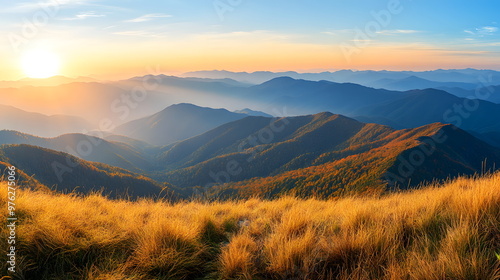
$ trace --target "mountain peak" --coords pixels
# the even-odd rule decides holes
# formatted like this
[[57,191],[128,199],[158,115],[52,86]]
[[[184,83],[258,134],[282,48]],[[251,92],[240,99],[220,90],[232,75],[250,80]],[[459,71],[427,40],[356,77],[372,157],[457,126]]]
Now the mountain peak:
[[[320,118],[329,118],[333,116],[335,116],[344,117],[344,116],[325,111],[326,112],[321,112],[313,115],[315,116],[315,117],[319,119]],[[346,116],[345,118],[347,118]]]
[[405,78],[400,81],[411,82],[429,82],[429,80],[421,78],[417,76],[413,75],[410,76]]
[[270,80],[262,84],[262,85],[267,84],[276,84],[287,83],[297,81],[296,79],[286,76],[280,76],[282,77],[277,77]]
[[188,103],[181,103],[172,105],[155,114],[136,120],[126,123],[116,128],[115,132],[129,137],[144,141],[153,145],[163,146],[201,134],[220,125],[247,117],[249,115],[231,112],[225,109],[215,109],[206,107],[202,107]]
[[230,114],[236,114],[238,113],[233,113],[226,109],[222,108],[216,108],[204,107],[200,106],[190,103],[177,103],[179,104],[174,104],[167,107],[161,111],[154,115],[170,114],[169,113],[177,112],[188,113],[186,114],[193,113],[199,113],[206,112],[204,113],[213,112],[222,112]]
[[207,107],[203,107],[195,105],[191,103],[179,103],[171,105],[164,109],[173,108],[205,108]]

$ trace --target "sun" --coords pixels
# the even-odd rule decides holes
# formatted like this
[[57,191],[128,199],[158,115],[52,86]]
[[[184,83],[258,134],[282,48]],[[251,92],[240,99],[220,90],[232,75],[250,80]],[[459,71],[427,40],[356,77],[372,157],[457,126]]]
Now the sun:
[[60,66],[60,59],[55,53],[45,50],[33,50],[24,54],[21,60],[21,65],[24,72],[27,77],[32,78],[48,78],[59,74]]

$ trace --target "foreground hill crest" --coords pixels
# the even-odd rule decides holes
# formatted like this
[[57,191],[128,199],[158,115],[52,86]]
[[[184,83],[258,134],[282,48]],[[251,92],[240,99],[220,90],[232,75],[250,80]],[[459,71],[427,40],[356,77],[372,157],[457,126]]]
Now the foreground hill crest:
[[[53,194],[42,191],[20,190],[16,203],[23,212],[22,224],[17,233],[22,243],[17,253],[24,257],[17,270],[19,279],[60,279],[61,275],[74,279],[130,279],[147,280],[172,278],[181,279],[369,279],[375,280],[410,279],[462,279],[495,280],[500,276],[498,255],[500,227],[500,173],[473,179],[464,178],[410,192],[360,198],[351,197],[333,200],[301,199],[286,197],[270,201],[255,199],[212,203],[187,201],[173,204],[160,200],[120,201],[107,199],[99,195],[82,196]],[[0,200],[5,204],[7,195],[7,185],[0,182]],[[0,233],[7,236],[9,230],[5,226]]]

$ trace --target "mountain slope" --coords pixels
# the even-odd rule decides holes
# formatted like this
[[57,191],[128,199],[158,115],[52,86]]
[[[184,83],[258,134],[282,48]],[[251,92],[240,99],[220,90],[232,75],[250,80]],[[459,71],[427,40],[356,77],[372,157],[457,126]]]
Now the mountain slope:
[[63,115],[57,115],[49,116],[37,113],[29,112],[10,106],[0,105],[0,129],[14,130],[18,130],[26,133],[39,135],[45,137],[52,137],[66,133],[76,132],[80,132],[90,128],[90,124],[83,119],[78,117]]
[[253,102],[258,101],[266,107],[263,111],[272,111],[272,109],[281,108],[285,107],[289,115],[306,114],[328,111],[343,114],[348,114],[361,107],[397,99],[401,96],[400,92],[391,91],[382,89],[375,89],[355,84],[345,83],[341,84],[327,81],[317,81],[298,80],[287,77],[279,77],[259,85],[240,90],[246,99]]
[[205,108],[190,104],[179,104],[170,106],[158,113],[151,116],[129,122],[120,126],[115,129],[115,133],[120,134],[147,142],[154,145],[167,145],[177,141],[189,138],[207,131],[225,123],[244,118],[249,115],[230,112],[224,109],[219,109]]
[[68,153],[74,156],[90,161],[102,163],[126,169],[135,172],[142,170],[147,170],[152,168],[151,159],[147,158],[139,151],[127,144],[118,142],[111,142],[92,136],[80,134],[67,134],[52,138],[42,138],[14,131],[0,131],[0,144],[26,144]]
[[[335,193],[340,189],[364,191],[396,184],[406,186],[410,181],[413,185],[426,180],[461,174],[469,174],[481,170],[482,161],[487,158],[490,164],[500,164],[500,151],[477,139],[459,129],[448,129],[452,125],[434,124],[414,129],[396,130],[389,127],[375,124],[365,124],[342,116],[329,113],[323,113],[315,115],[275,119],[259,117],[250,117],[221,126],[208,132],[166,148],[159,158],[159,164],[169,172],[161,179],[183,187],[201,186],[210,191],[212,186],[232,182],[226,186],[234,190],[240,195],[266,194],[272,196],[282,191],[294,190],[303,194],[320,193],[327,196]],[[411,174],[383,177],[394,168],[398,170],[400,157],[410,153],[413,157],[414,149],[418,152],[422,147],[433,151],[425,156],[425,163],[414,167]],[[478,149],[472,154],[466,150],[469,145]],[[429,171],[440,167],[442,172],[437,172],[435,176]],[[445,137],[447,141],[439,142],[439,137]]]
[[[335,144],[336,139],[342,139],[360,130],[363,124],[342,116],[329,113],[319,113],[321,114],[295,117],[281,118],[250,117],[223,125],[201,135],[180,142],[170,147],[159,157],[159,165],[172,169],[188,167],[222,156],[233,154],[244,154],[247,159],[266,151],[266,159],[259,168],[272,172],[287,162],[288,157],[294,158],[299,155],[327,150]],[[317,137],[322,134],[330,136],[325,138]],[[259,161],[259,158],[252,158],[252,161]]]
[[[320,156],[312,166],[285,172],[277,175],[264,178],[254,178],[238,182],[232,182],[205,189],[207,195],[226,198],[234,196],[243,197],[261,196],[269,198],[277,195],[292,194],[304,197],[315,196],[324,198],[343,194],[380,192],[390,188],[401,188],[414,187],[423,183],[438,180],[443,180],[463,174],[473,175],[486,170],[492,170],[500,165],[500,151],[474,138],[465,132],[448,125],[435,124],[412,130],[397,131],[386,138],[382,145],[375,144],[370,150],[352,148],[327,154]],[[442,143],[438,143],[437,139],[447,139]],[[474,151],[469,150],[471,146],[475,147]]]
[[495,86],[491,86],[483,87],[485,86],[480,86],[471,90],[461,89],[463,88],[449,87],[441,87],[440,89],[444,90],[459,97],[468,98],[473,98],[480,99],[494,103],[500,104],[500,85]]
[[244,108],[244,109],[234,111],[234,113],[247,114],[245,115],[252,116],[256,116],[269,117],[273,117],[273,116],[263,112],[259,111],[252,110],[248,108]]
[[366,116],[370,118],[384,118],[390,120],[394,123],[399,124],[399,128],[409,128],[416,127],[436,122],[451,123],[463,129],[483,133],[494,131],[500,131],[500,123],[497,122],[500,118],[500,105],[482,100],[471,100],[457,97],[444,91],[432,89],[408,91],[399,99],[381,104],[374,105],[359,109],[356,113],[361,116]]
[[0,148],[0,161],[5,164],[14,166],[29,176],[33,176],[37,181],[46,186],[61,192],[71,192],[75,190],[80,193],[88,193],[92,191],[98,191],[102,189],[104,193],[114,197],[128,194],[133,197],[139,197],[160,195],[164,186],[148,178],[130,172],[122,169],[103,164],[90,162],[79,159],[68,154],[47,149],[28,145],[2,145]]

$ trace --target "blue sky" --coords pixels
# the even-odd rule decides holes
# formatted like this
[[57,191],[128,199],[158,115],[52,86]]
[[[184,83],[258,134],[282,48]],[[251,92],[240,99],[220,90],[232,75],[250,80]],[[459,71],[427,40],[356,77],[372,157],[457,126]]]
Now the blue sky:
[[[144,65],[158,64],[169,72],[209,69],[248,70],[323,70],[348,68],[353,69],[393,69],[478,68],[500,68],[499,50],[500,46],[499,17],[500,1],[489,1],[369,0],[294,1],[274,0],[195,0],[131,1],[91,0],[11,1],[1,0],[0,23],[3,36],[0,40],[1,59],[11,64],[0,69],[0,76],[14,71],[16,60],[28,49],[44,47],[60,53],[66,63],[66,73],[73,75],[117,71],[110,64],[116,65],[116,60],[127,73],[137,71]],[[388,13],[391,17],[384,25],[379,22],[373,13]],[[37,30],[26,36],[25,31],[31,23]],[[399,12],[393,14],[387,5],[394,5]],[[372,32],[367,32],[366,27],[375,27]],[[99,67],[97,60],[105,63]]]

